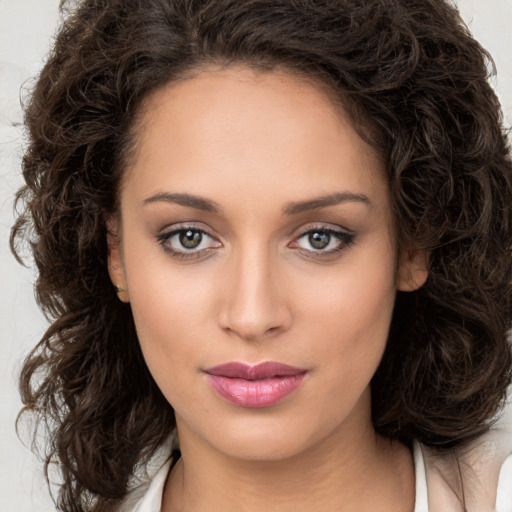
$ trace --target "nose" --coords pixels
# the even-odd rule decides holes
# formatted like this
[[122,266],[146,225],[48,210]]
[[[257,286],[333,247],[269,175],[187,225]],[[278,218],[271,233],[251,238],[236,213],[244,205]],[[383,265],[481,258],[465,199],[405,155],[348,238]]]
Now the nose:
[[247,341],[255,341],[275,335],[288,329],[291,322],[291,313],[287,299],[285,283],[278,276],[280,271],[264,249],[259,251],[249,249],[229,263],[229,269],[223,277],[224,298],[219,317],[219,324],[225,330],[230,332]]

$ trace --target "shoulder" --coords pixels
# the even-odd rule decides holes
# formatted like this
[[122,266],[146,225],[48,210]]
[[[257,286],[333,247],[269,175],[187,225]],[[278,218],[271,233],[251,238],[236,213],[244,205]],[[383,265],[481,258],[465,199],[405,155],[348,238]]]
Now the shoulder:
[[[423,466],[417,471],[417,495],[419,486],[423,480],[429,503],[425,511],[434,512],[491,512],[512,512],[512,411],[508,410],[508,418],[504,415],[488,433],[463,450],[455,450],[441,453],[418,443],[416,450],[420,450],[420,454],[415,453],[416,466],[418,469],[418,456]],[[418,504],[415,512],[424,512],[425,505],[421,508]]]
[[177,437],[174,431],[168,439],[155,454],[147,465],[139,470],[132,479],[129,486],[129,491],[120,505],[115,512],[160,512],[164,487],[173,462],[172,455],[177,446]]
[[129,492],[118,511],[119,512],[160,512],[164,487],[171,465],[171,461],[169,458],[151,478]]

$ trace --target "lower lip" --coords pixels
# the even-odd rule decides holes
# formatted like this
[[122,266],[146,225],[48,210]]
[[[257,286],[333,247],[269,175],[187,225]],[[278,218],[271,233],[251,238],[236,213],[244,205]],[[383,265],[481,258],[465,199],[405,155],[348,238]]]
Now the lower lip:
[[281,376],[258,380],[247,380],[239,378],[232,378],[214,375],[208,375],[208,380],[212,388],[222,397],[233,404],[243,407],[252,408],[258,408],[271,406],[279,402],[294,391],[300,385],[306,374],[305,372],[295,375]]

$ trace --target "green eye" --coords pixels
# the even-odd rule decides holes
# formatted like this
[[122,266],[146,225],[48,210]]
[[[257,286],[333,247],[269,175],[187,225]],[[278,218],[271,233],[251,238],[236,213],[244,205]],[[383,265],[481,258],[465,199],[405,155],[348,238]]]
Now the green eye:
[[315,229],[310,229],[304,232],[291,243],[290,247],[319,256],[326,255],[340,251],[347,247],[351,246],[355,240],[356,234],[348,231],[320,227]]
[[183,230],[178,234],[180,244],[187,249],[194,249],[198,247],[202,242],[203,236],[202,232],[195,230]]
[[314,248],[319,250],[324,249],[328,246],[331,240],[331,234],[324,232],[313,232],[308,235],[308,241]]
[[156,239],[163,249],[172,256],[178,259],[199,259],[205,256],[213,250],[223,246],[218,240],[202,229],[185,225],[157,235]]

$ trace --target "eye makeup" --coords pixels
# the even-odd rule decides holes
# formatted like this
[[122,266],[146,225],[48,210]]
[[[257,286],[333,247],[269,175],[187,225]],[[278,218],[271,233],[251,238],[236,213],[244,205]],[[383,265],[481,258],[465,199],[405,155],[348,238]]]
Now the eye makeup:
[[[215,251],[224,246],[218,239],[203,228],[191,223],[181,223],[157,235],[156,239],[166,253],[172,257],[181,260],[201,260],[210,255]],[[356,240],[356,234],[344,228],[335,227],[320,224],[303,229],[286,247],[297,251],[300,255],[315,259],[328,258],[352,246]]]
[[302,254],[316,258],[321,258],[331,256],[352,246],[356,240],[356,234],[351,231],[333,228],[319,225],[308,229],[304,231],[291,242],[288,247],[296,249]]
[[168,231],[158,234],[156,238],[158,242],[166,253],[170,254],[173,257],[181,260],[200,259],[206,256],[217,248],[222,247],[222,244],[205,230],[194,225],[182,224]]

